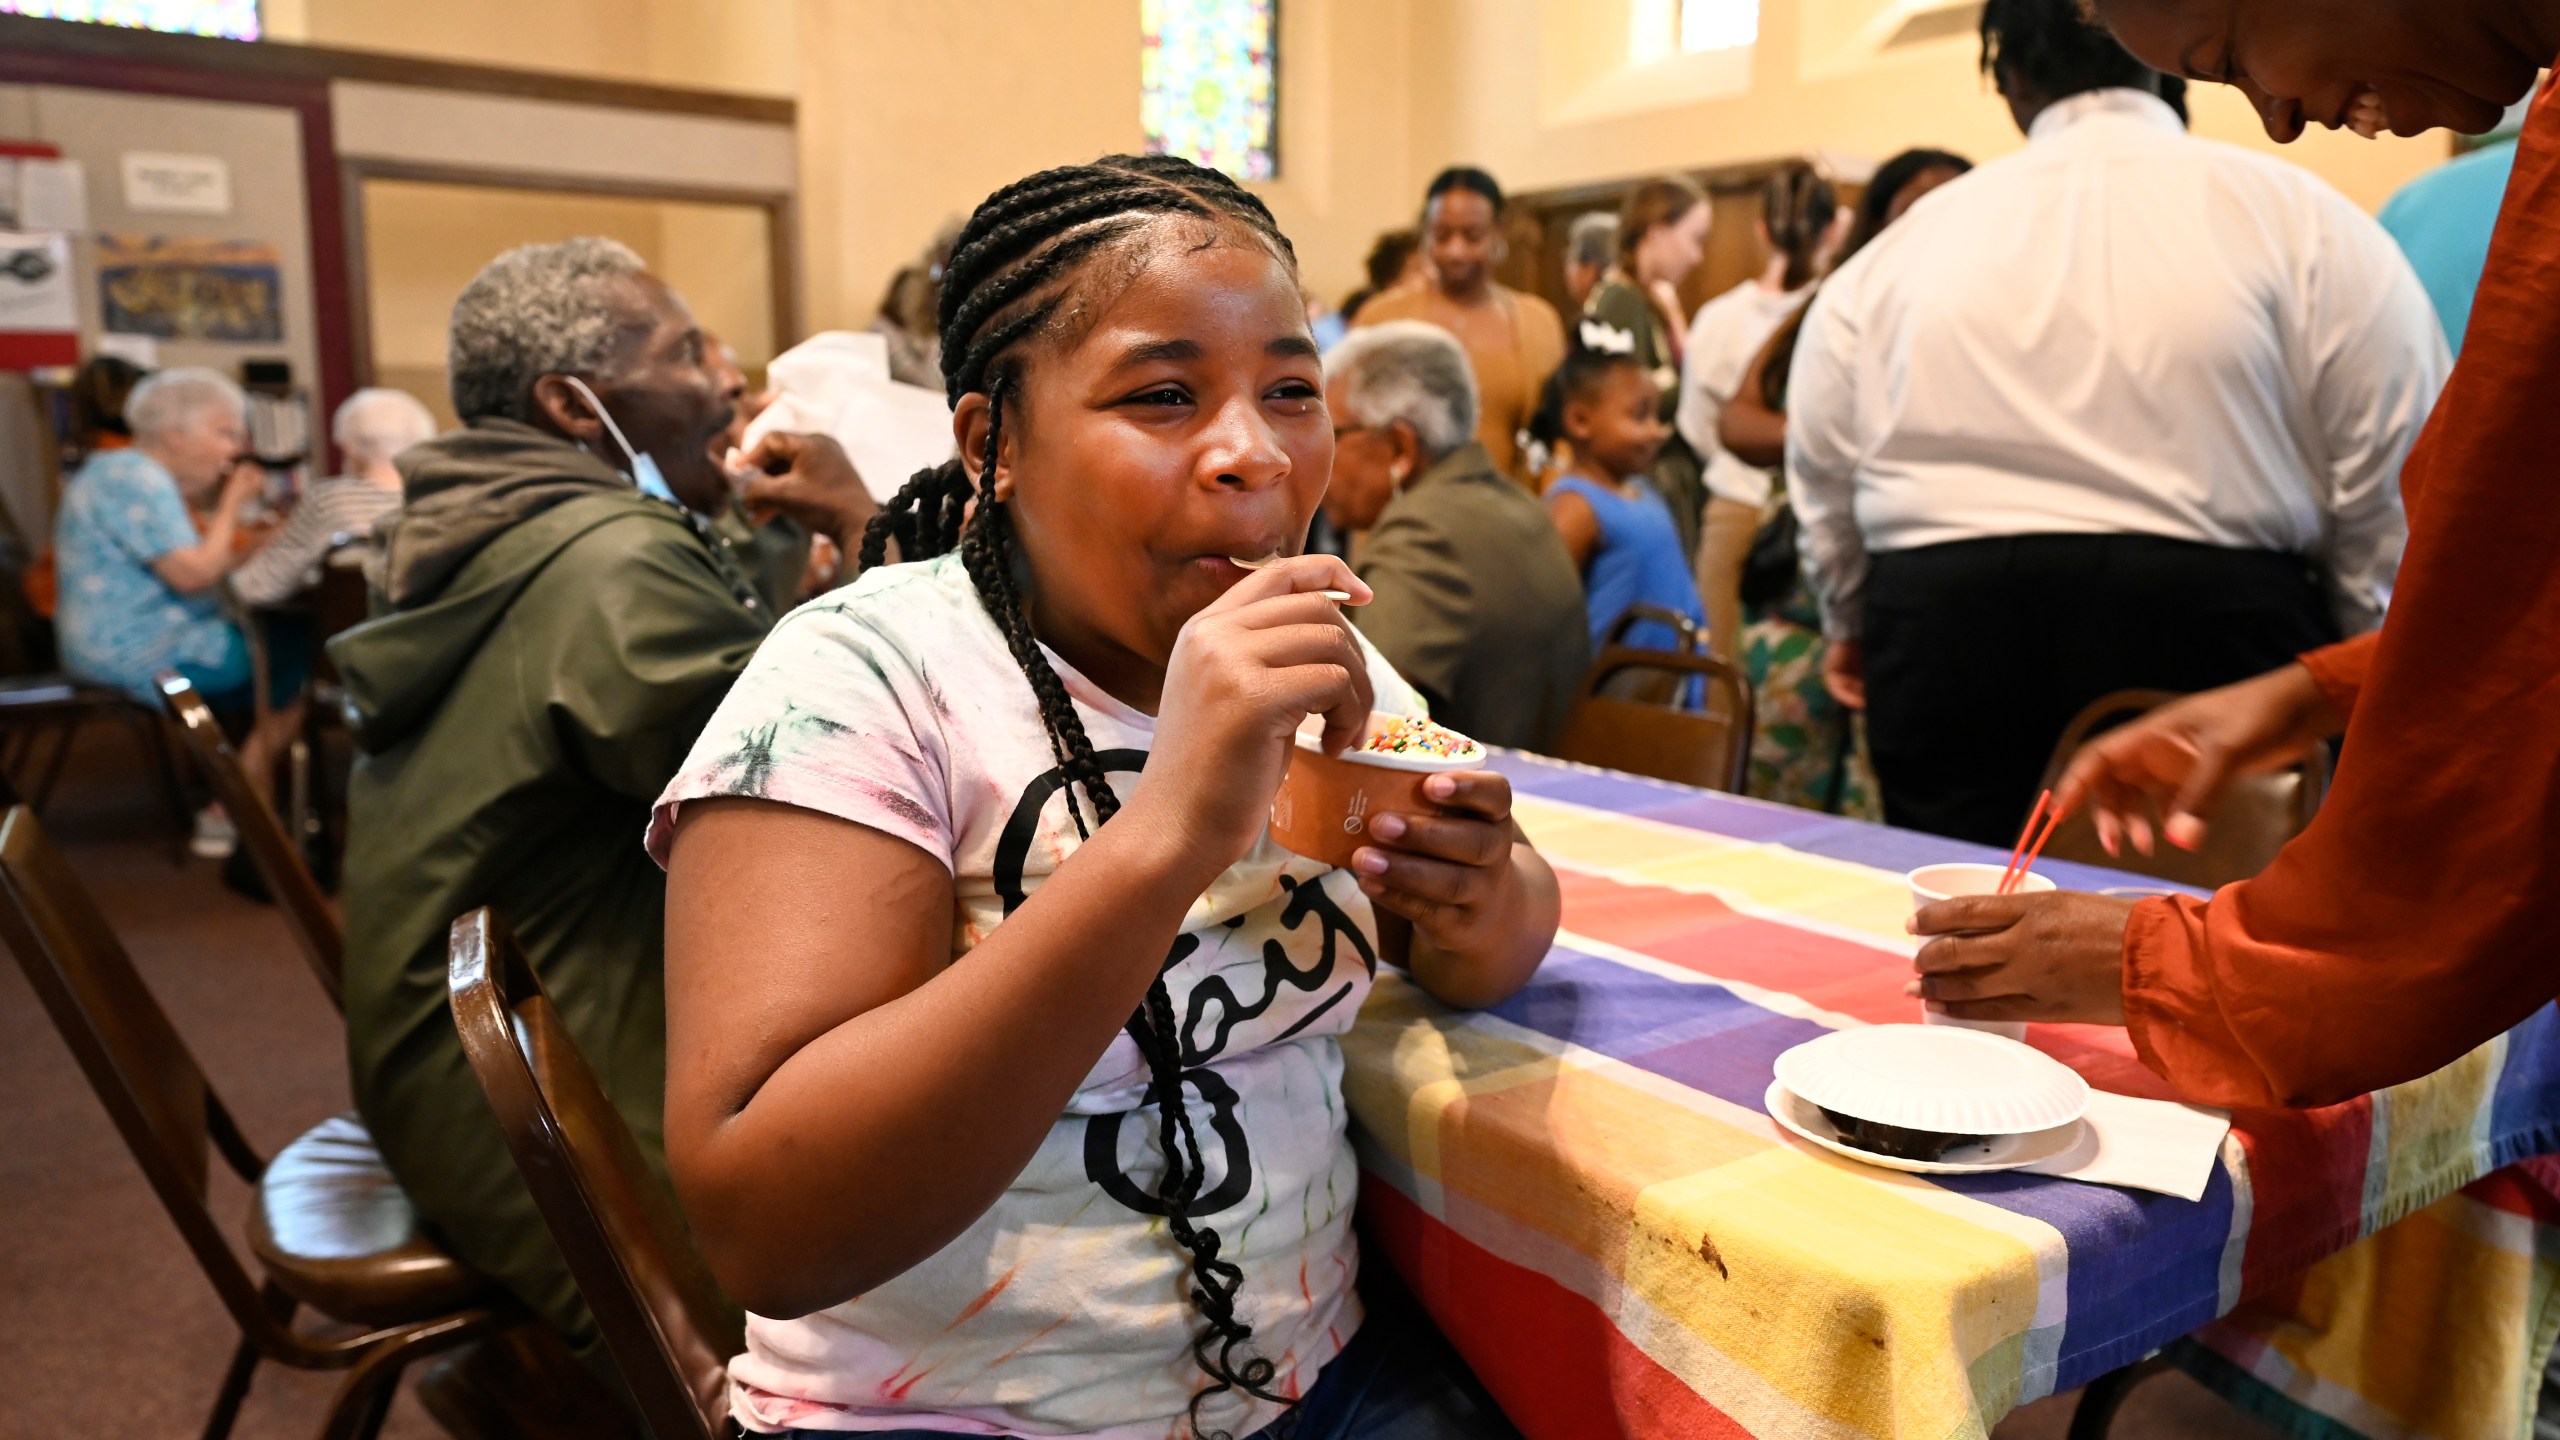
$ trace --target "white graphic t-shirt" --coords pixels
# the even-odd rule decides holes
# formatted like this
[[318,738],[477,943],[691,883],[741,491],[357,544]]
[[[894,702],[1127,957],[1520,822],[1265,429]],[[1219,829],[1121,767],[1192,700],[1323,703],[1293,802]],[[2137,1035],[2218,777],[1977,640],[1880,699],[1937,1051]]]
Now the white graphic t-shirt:
[[[964,1434],[1085,1435],[1141,1440],[1187,1435],[1189,1398],[1209,1383],[1189,1349],[1203,1319],[1189,1301],[1187,1259],[1161,1217],[1158,1116],[1146,1061],[1125,1032],[1100,1056],[1032,1160],[992,1208],[944,1249],[870,1293],[795,1321],[749,1316],[746,1351],[731,1364],[733,1412],[749,1430],[930,1428]],[[850,819],[913,843],[948,864],[955,880],[957,953],[989,934],[1079,843],[1031,690],[956,557],[884,568],[787,616],[772,632],[658,803],[648,842],[662,862],[680,804],[704,796],[756,796]],[[1347,1138],[1338,1041],[1366,1000],[1378,961],[1373,911],[1351,875],[1279,849],[1267,835],[1195,903],[1167,958],[1165,980],[1181,1030],[1184,1096],[1207,1166],[1193,1221],[1214,1228],[1244,1276],[1236,1312],[1254,1331],[1249,1351],[1276,1365],[1275,1394],[1300,1395],[1357,1328],[1354,1162]],[[1141,784],[1155,721],[1118,702],[1051,655],[1114,789],[1126,801]],[[1242,1436],[1276,1418],[1281,1407],[1228,1393],[1204,1406],[1201,1424]],[[1379,710],[1420,715],[1420,697],[1364,642]]]

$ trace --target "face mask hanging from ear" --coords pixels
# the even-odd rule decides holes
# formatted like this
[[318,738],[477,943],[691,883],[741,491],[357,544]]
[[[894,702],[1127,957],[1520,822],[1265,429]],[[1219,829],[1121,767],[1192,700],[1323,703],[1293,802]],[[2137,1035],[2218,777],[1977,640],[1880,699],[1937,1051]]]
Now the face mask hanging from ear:
[[587,384],[577,377],[563,375],[562,379],[580,394],[607,432],[629,460],[631,478],[642,493],[681,507],[682,502],[668,484],[653,457],[632,447],[616,423]]

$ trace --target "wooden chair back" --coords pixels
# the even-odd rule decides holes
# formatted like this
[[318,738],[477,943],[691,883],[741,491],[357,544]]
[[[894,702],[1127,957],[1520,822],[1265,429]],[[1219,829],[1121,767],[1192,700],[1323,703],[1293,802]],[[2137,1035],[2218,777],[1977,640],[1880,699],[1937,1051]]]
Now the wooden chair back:
[[216,1151],[243,1180],[255,1184],[266,1163],[248,1144],[86,889],[47,838],[32,808],[19,804],[0,816],[0,932],[104,1107],[206,1275],[241,1328],[253,1336],[280,1337],[283,1331],[208,1205],[209,1152]]
[[710,1440],[727,1432],[726,1361],[745,1347],[739,1323],[695,1247],[675,1202],[650,1172],[624,1120],[611,1103],[511,935],[492,912],[484,907],[459,918],[451,928],[450,1001],[464,1048],[507,1144],[646,1421],[659,1440]]
[[368,620],[371,604],[368,581],[362,563],[363,546],[349,545],[334,549],[324,562],[312,602],[315,636],[314,679],[334,685],[342,680],[326,648],[329,639]]
[[1602,636],[1599,649],[1623,646],[1629,632],[1639,624],[1649,622],[1660,624],[1673,631],[1678,637],[1677,649],[1685,653],[1705,649],[1701,643],[1702,627],[1686,616],[1662,606],[1641,602],[1629,605],[1611,624]]
[[252,782],[211,710],[188,680],[172,670],[156,677],[164,705],[184,735],[189,749],[226,811],[307,960],[333,1004],[343,1010],[343,927],[302,854],[269,802],[264,787]]
[[[1699,651],[1662,651],[1615,645],[1603,649],[1588,672],[1553,753],[1561,759],[1729,793],[1742,793],[1747,775],[1754,726],[1754,698],[1748,677],[1733,664]],[[1661,692],[1664,699],[1630,698],[1628,680],[1645,680],[1641,693]]]
[[[2108,855],[2098,841],[2093,821],[2085,810],[2058,825],[2044,852],[2049,857],[2115,868],[2183,885],[2213,888],[2257,875],[2318,811],[2330,778],[2330,752],[2320,745],[2287,770],[2232,780],[2209,822],[2204,845],[2192,852],[2160,842],[2148,857],[2125,845],[2119,855]],[[2048,764],[2044,785],[2056,785],[2075,754],[2089,739],[2179,697],[2167,691],[2129,690],[2106,695],[2088,706],[2068,726]]]

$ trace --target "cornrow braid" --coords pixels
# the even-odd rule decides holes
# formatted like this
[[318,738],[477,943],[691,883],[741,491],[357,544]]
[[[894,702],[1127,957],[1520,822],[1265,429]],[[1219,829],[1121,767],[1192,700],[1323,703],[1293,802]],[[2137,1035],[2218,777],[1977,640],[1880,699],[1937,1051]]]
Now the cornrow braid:
[[[1074,279],[1094,258],[1137,237],[1149,216],[1180,215],[1244,229],[1294,270],[1295,253],[1265,204],[1221,173],[1169,155],[1124,156],[1030,175],[995,192],[975,210],[950,251],[938,318],[946,392],[953,404],[972,392],[988,396],[989,419],[975,485],[958,459],[914,476],[868,525],[859,558],[864,570],[883,562],[893,539],[903,560],[921,560],[955,551],[1030,688],[1064,786],[1069,819],[1083,838],[1118,814],[1120,803],[1061,678],[1042,652],[1016,582],[1014,522],[994,486],[1007,405],[1020,406],[1018,346],[1049,328],[1074,291]],[[1190,1300],[1205,1321],[1189,1348],[1209,1383],[1193,1394],[1187,1413],[1201,1440],[1232,1440],[1224,1432],[1202,1429],[1201,1407],[1213,1397],[1237,1391],[1280,1404],[1274,1361],[1251,1352],[1252,1328],[1236,1314],[1244,1271],[1222,1255],[1224,1239],[1190,1213],[1206,1186],[1207,1169],[1187,1101],[1179,1023],[1161,973],[1124,1027],[1147,1063],[1165,1173],[1156,1195],[1172,1237],[1188,1258]]]

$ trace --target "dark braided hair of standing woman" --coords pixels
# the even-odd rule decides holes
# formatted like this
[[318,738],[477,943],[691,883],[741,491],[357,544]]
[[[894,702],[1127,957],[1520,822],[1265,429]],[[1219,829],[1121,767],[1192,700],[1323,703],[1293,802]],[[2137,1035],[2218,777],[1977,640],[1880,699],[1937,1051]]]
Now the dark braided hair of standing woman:
[[[1015,538],[1007,506],[993,492],[1007,404],[1020,405],[1018,344],[1065,320],[1076,277],[1091,260],[1139,240],[1141,231],[1164,216],[1193,217],[1206,227],[1238,231],[1294,268],[1294,252],[1263,203],[1220,173],[1168,156],[1112,156],[1093,164],[1043,171],[999,190],[978,207],[954,244],[938,317],[948,399],[984,392],[990,416],[976,485],[957,459],[914,476],[869,524],[859,558],[862,570],[882,563],[891,539],[909,561],[956,551],[1035,696],[1072,820],[1082,837],[1117,814],[1119,803],[1060,678],[1039,649],[1016,583]],[[1159,975],[1126,1028],[1148,1062],[1166,1172],[1158,1195],[1169,1229],[1189,1258],[1190,1296],[1206,1322],[1191,1348],[1211,1383],[1193,1396],[1189,1411],[1196,1433],[1202,1403],[1232,1389],[1284,1404],[1288,1398],[1271,1391],[1276,1366],[1247,1348],[1252,1329],[1235,1315],[1242,1270],[1221,1256],[1222,1237],[1189,1215],[1205,1184],[1205,1165],[1184,1097],[1182,1043],[1169,994]],[[1078,790],[1094,812],[1089,825],[1078,800]]]

